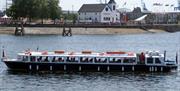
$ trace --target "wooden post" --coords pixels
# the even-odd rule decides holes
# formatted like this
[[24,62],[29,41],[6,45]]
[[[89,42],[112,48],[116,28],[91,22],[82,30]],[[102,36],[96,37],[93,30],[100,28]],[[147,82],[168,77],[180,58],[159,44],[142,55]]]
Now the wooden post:
[[65,25],[64,23],[62,35],[62,36],[66,37],[64,36],[72,36],[72,32],[71,27],[68,27],[67,31],[66,29],[67,27]]
[[24,30],[23,23],[21,23],[21,24],[16,26],[15,31],[15,35],[18,36],[24,36]]

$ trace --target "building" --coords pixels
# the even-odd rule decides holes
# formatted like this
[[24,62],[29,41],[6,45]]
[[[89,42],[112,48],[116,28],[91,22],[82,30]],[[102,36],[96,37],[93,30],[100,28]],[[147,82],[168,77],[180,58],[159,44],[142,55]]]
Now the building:
[[151,24],[176,24],[180,21],[179,20],[180,13],[174,12],[169,12],[167,13],[149,13],[147,18],[146,19],[146,23]]
[[110,0],[108,3],[102,4],[85,4],[79,9],[78,14],[78,20],[79,22],[92,23],[119,23],[120,21],[120,15],[116,8],[116,2],[114,0]]
[[178,6],[176,7],[174,7],[175,12],[176,11],[180,11],[180,0],[178,0],[177,4],[178,2]]
[[0,9],[0,17],[4,17],[2,16],[4,15],[2,11]]
[[128,12],[126,8],[126,10],[124,9],[118,10],[120,11],[121,23],[127,24],[128,23],[134,23],[134,21],[137,21],[135,20],[145,15],[148,15],[145,18],[145,20],[143,22],[147,24],[177,24],[180,19],[180,13],[178,12],[157,12],[145,11],[143,12],[140,7],[135,7],[133,11],[129,11],[128,9]]

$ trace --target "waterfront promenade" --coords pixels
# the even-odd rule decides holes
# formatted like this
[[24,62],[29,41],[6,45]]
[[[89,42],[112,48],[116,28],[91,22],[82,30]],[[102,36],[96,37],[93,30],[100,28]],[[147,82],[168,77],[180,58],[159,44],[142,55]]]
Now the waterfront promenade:
[[[180,31],[180,26],[178,25],[144,25],[130,25],[126,26],[114,25],[95,25],[87,24],[85,25],[66,25],[67,29],[69,27],[71,27],[73,36],[74,35],[88,35],[90,34],[97,35],[95,34],[99,35],[116,34],[134,34],[151,33],[168,32],[176,32]],[[25,34],[35,35],[42,34],[57,35],[62,34],[63,30],[63,25],[52,25],[48,24],[50,25],[26,25],[24,26]],[[0,25],[0,34],[14,34],[15,30],[15,25]]]

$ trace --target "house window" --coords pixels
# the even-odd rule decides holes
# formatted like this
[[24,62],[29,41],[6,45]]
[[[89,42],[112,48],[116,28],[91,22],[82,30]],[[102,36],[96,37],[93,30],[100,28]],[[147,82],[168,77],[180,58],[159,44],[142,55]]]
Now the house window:
[[116,8],[114,4],[113,9],[114,11]]
[[85,14],[86,16],[86,11]]
[[94,14],[97,15],[97,13]]
[[78,14],[81,15],[81,13]]
[[106,11],[108,11],[108,8],[106,8]]

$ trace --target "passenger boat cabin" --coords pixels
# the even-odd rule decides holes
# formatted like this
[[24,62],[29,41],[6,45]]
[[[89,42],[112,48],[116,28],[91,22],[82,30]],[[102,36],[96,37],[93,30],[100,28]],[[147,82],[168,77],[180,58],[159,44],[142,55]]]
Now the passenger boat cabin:
[[134,53],[117,52],[113,52],[99,53],[95,53],[88,51],[84,51],[80,53],[68,52],[56,51],[54,52],[35,52],[23,53],[19,53],[18,56],[18,60],[20,61],[37,62],[49,62],[66,63],[64,62],[73,63],[115,63],[132,64],[136,64],[137,62],[137,55]]
[[166,63],[165,59],[164,54],[160,54],[160,53],[156,51],[157,52],[152,52],[150,51],[145,53],[142,53],[139,55],[135,53],[131,52],[112,52],[98,53],[94,53],[90,51],[84,51],[80,53],[70,52],[58,51],[54,51],[56,52],[31,52],[19,53],[18,56],[18,61],[36,62],[40,62],[45,63],[45,62],[62,63],[100,63],[117,64],[125,64],[134,65],[138,64],[153,65],[162,65],[166,64]]

